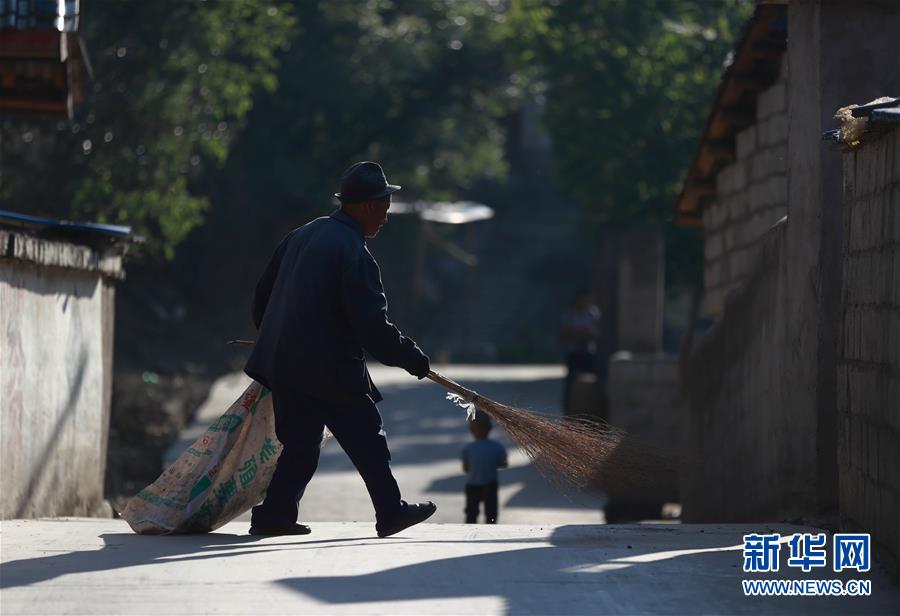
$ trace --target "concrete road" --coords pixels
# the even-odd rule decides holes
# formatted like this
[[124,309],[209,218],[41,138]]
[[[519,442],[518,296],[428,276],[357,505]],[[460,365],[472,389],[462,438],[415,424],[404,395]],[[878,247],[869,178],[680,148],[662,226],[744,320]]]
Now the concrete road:
[[[24,614],[693,614],[897,614],[900,592],[877,570],[861,575],[874,583],[871,597],[744,597],[742,590],[742,534],[771,530],[785,534],[810,530],[792,526],[680,525],[496,525],[423,524],[389,539],[376,539],[369,523],[316,523],[312,536],[262,539],[245,535],[246,525],[232,522],[211,535],[138,537],[120,520],[72,519],[64,520],[8,520],[0,523],[0,611],[5,616]],[[848,578],[826,571],[804,574],[782,562],[780,574],[756,574],[761,579],[811,579]]]
[[[499,431],[496,436],[510,448],[512,468],[501,473],[501,525],[461,525],[464,479],[457,456],[469,438],[462,410],[449,403],[436,385],[417,381],[401,371],[377,368],[374,375],[386,398],[380,406],[393,453],[393,467],[405,496],[410,500],[431,499],[438,503],[438,513],[427,523],[385,540],[375,538],[371,505],[360,478],[335,441],[325,446],[319,470],[301,504],[301,519],[313,525],[312,536],[257,539],[247,535],[248,521],[239,519],[208,535],[157,537],[137,536],[120,519],[12,520],[0,522],[0,614],[304,614],[308,613],[501,614],[767,613],[786,614],[898,614],[900,593],[877,568],[859,576],[873,581],[872,597],[748,598],[742,593],[742,535],[752,532],[803,532],[801,527],[668,524],[602,525],[603,496],[577,494],[572,502],[553,489]],[[545,413],[557,408],[563,372],[558,366],[500,367],[446,367],[446,374],[490,397]],[[199,422],[172,453],[174,457],[237,397],[248,381],[240,374],[220,379],[200,413]],[[755,576],[764,579],[848,579],[824,569],[805,574],[782,564],[780,573]]]
[[[372,377],[384,396],[384,401],[379,404],[392,455],[392,466],[404,498],[411,501],[433,500],[439,507],[432,521],[440,523],[458,523],[463,521],[465,477],[462,473],[459,456],[463,446],[471,440],[465,420],[465,411],[445,399],[446,392],[428,380],[419,381],[402,370],[372,365]],[[507,447],[510,454],[510,468],[500,472],[500,522],[516,524],[595,524],[603,522],[604,495],[577,493],[564,496],[543,478],[501,430],[495,428],[491,435]],[[437,371],[489,397],[514,405],[546,413],[559,412],[564,367],[552,365],[502,366],[474,366],[436,366]],[[332,439],[323,447],[318,470],[301,502],[300,521],[353,521],[374,523],[374,512],[363,482],[336,441]],[[238,397],[250,381],[244,374],[238,373],[224,377],[215,383],[208,399],[198,412],[197,420],[167,454],[167,460],[174,460]],[[237,519],[250,521],[247,514]]]

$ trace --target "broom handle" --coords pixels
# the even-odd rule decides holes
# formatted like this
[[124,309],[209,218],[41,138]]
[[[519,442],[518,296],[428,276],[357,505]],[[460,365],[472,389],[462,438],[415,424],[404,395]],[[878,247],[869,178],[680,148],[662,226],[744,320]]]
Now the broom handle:
[[429,371],[426,376],[429,379],[448,390],[460,396],[469,403],[473,402],[479,397],[477,393],[462,386],[450,379],[434,371]]

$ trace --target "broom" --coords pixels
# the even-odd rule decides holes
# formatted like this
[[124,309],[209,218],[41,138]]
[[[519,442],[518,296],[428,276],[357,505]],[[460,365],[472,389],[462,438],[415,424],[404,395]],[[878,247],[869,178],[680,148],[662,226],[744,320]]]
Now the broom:
[[[677,482],[674,458],[627,435],[624,431],[598,419],[539,414],[504,404],[485,397],[434,371],[430,371],[425,377],[449,391],[448,398],[468,410],[470,419],[476,409],[485,412],[522,448],[542,475],[565,494],[567,484],[579,490],[630,492],[636,489],[670,490]],[[231,340],[228,344],[254,345],[251,340]]]
[[625,492],[649,488],[669,490],[677,483],[674,458],[627,435],[625,431],[598,419],[539,414],[491,400],[431,370],[426,377],[451,392],[447,397],[467,409],[471,417],[476,408],[488,414],[525,452],[542,475],[564,492],[566,483],[579,489]]

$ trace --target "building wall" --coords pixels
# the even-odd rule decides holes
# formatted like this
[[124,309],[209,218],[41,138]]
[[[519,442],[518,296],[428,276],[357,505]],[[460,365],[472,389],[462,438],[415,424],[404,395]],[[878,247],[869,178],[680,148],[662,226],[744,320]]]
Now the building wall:
[[790,284],[793,265],[787,257],[789,157],[788,149],[789,115],[788,56],[784,57],[778,81],[757,97],[757,123],[736,135],[736,160],[717,175],[716,200],[704,209],[705,248],[704,315],[717,319],[713,330],[696,342],[682,374],[685,405],[681,490],[685,521],[750,521],[799,515],[816,509],[816,438],[797,438],[797,434],[815,435],[815,419],[807,410],[813,406],[812,389],[802,388],[803,401],[791,401],[790,374],[815,358],[800,357],[797,330],[788,325],[792,307],[804,303],[808,288]]
[[645,354],[635,354],[620,350],[609,359],[609,400],[608,421],[645,443],[669,450],[677,448],[674,436],[678,434],[679,420],[677,412],[678,384],[677,357],[663,353]]
[[[869,525],[874,511],[900,518],[893,494],[860,487],[852,478],[839,495],[839,440],[849,441],[854,472],[859,475],[864,462],[868,473],[896,467],[890,435],[863,428],[863,413],[897,414],[897,390],[885,390],[886,376],[877,384],[870,373],[892,369],[860,362],[853,365],[870,371],[859,378],[868,388],[847,389],[848,376],[838,381],[838,346],[847,343],[847,329],[858,328],[865,344],[887,344],[884,357],[896,357],[895,320],[861,328],[857,306],[842,317],[841,297],[844,274],[841,251],[844,233],[840,157],[822,145],[822,131],[834,126],[834,110],[853,101],[864,102],[900,87],[900,70],[884,58],[897,56],[900,3],[883,1],[795,0],[788,7],[788,61],[791,67],[787,102],[788,218],[767,233],[748,277],[721,301],[721,311],[715,327],[685,354],[682,372],[685,397],[683,503],[685,521],[724,521],[785,519],[796,515],[831,516],[841,509],[848,490],[866,490],[850,500],[864,499]],[[883,174],[884,165],[857,165],[856,174]],[[885,265],[878,283],[896,289],[896,275],[887,283]],[[837,409],[847,407],[847,399],[859,406],[856,416]],[[895,224],[886,217],[869,221],[876,226]],[[897,311],[883,303],[872,314]],[[867,281],[858,264],[852,275]],[[850,279],[845,290],[865,283]],[[710,212],[709,224],[723,224]],[[868,485],[880,485],[881,474]]]
[[661,351],[663,334],[664,276],[664,239],[659,229],[651,227],[623,231],[618,239],[619,259],[617,275],[617,314],[626,317],[617,319],[617,349],[640,353],[653,353]]
[[[103,500],[111,377],[113,286],[101,272],[44,265],[23,259],[0,258],[0,400],[0,492],[0,518],[16,518],[62,515],[95,515],[110,512]],[[19,235],[20,245],[36,248],[36,259],[67,252],[63,242],[37,242]],[[12,246],[16,236],[4,234],[4,245]]]
[[888,134],[844,155],[844,232],[842,306],[842,329],[838,344],[837,385],[839,486],[842,527],[871,533],[879,561],[900,576],[900,451],[900,129],[895,128]]
[[791,384],[784,376],[795,361],[796,340],[784,317],[785,309],[804,291],[788,285],[788,262],[785,258],[788,221],[781,221],[765,233],[743,284],[730,295],[722,316],[710,332],[697,341],[682,370],[684,400],[681,492],[684,520],[690,522],[727,521],[757,521],[790,518],[816,509],[815,461],[816,453],[815,426],[809,414],[795,412],[784,405]]
[[[646,465],[633,470],[641,481],[621,481],[605,476],[599,478],[598,483],[610,499],[605,508],[607,521],[612,523],[659,516],[664,504],[679,502],[678,468],[669,461],[677,459],[679,423],[678,402],[679,387],[677,357],[662,353],[635,353],[620,351],[610,357],[608,365],[608,409],[606,419],[613,425],[625,431],[628,436],[607,461],[612,469],[618,464],[617,455],[627,460],[633,443],[640,449],[642,463]],[[666,463],[658,464],[645,454],[648,447]]]
[[736,160],[721,170],[716,179],[716,198],[702,211],[705,234],[705,293],[703,311],[705,316],[715,317],[722,313],[726,296],[736,290],[747,277],[762,237],[768,228],[787,214],[787,62],[784,61],[778,81],[757,97],[757,123],[736,134]]

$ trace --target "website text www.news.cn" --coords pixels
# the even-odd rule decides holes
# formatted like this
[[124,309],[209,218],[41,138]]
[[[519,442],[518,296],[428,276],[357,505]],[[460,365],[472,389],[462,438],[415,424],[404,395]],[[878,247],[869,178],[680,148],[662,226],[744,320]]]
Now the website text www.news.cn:
[[[798,533],[782,537],[779,533],[754,533],[743,536],[743,572],[748,573],[778,573],[780,566],[779,555],[784,543],[788,545],[789,553],[786,563],[788,567],[795,568],[807,573],[828,569],[827,537],[825,533]],[[745,596],[871,596],[871,581],[863,579],[812,579],[786,580],[746,579],[741,582]],[[837,533],[832,538],[832,561],[830,570],[838,574],[844,571],[869,572],[871,565],[870,552],[872,539],[868,533]]]

